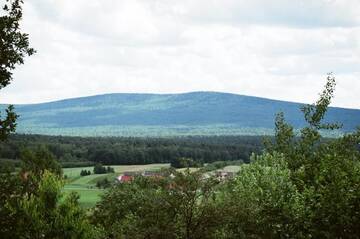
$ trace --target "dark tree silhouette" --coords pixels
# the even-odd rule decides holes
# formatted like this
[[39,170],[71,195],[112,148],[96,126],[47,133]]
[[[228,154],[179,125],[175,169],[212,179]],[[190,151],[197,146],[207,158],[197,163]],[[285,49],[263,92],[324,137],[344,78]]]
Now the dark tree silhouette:
[[[20,22],[22,18],[22,8],[23,0],[6,0],[5,4],[3,7],[4,16],[0,16],[0,89],[6,87],[12,81],[12,72],[16,67],[16,66],[24,63],[24,58],[33,54],[35,50],[29,46],[28,34],[20,32]],[[5,140],[10,133],[15,131],[16,125],[16,120],[19,116],[14,112],[14,108],[11,104],[6,110],[6,115],[4,119],[0,118],[0,140]]]

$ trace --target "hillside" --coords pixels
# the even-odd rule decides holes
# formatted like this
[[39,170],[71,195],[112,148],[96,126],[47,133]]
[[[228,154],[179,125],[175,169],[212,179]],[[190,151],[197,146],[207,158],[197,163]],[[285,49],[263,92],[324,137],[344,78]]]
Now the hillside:
[[[283,111],[288,121],[296,127],[303,126],[302,114],[299,109],[302,104],[234,94],[211,92],[195,92],[180,94],[109,94],[70,99],[40,104],[16,105],[16,110],[20,117],[18,123],[18,133],[28,133],[60,135],[99,136],[161,136],[184,135],[252,135],[271,134],[274,127],[274,117],[277,112]],[[326,121],[335,122],[340,122],[344,124],[343,131],[350,131],[360,124],[360,110],[337,108],[330,108],[327,115]]]

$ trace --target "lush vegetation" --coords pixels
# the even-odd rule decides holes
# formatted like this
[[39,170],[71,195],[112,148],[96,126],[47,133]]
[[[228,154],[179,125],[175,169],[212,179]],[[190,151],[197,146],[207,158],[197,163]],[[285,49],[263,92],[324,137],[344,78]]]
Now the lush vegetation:
[[87,219],[85,211],[82,210],[78,202],[78,195],[73,193],[63,198],[62,188],[64,183],[62,177],[62,172],[54,158],[46,151],[40,149],[34,153],[27,153],[22,156],[23,166],[20,172],[17,174],[4,173],[0,174],[0,214],[1,218],[0,227],[0,238],[98,238],[97,229],[91,225]]
[[[16,66],[23,64],[25,56],[30,56],[36,51],[29,46],[28,35],[20,31],[20,22],[22,18],[22,0],[7,1],[2,7],[2,11],[3,15],[0,16],[0,43],[1,41],[0,50],[0,89],[1,89],[9,85],[13,78],[13,70],[15,70]],[[6,139],[9,134],[15,131],[18,116],[14,111],[14,107],[11,105],[6,108],[2,107],[5,111],[6,115],[5,118],[0,118],[0,140]]]
[[198,168],[203,166],[203,162],[201,161],[196,161],[190,158],[189,158],[182,157],[174,159],[171,163],[171,167],[176,168],[187,168],[194,167]]
[[[322,140],[320,130],[332,130],[341,126],[322,122],[333,93],[335,81],[330,74],[325,88],[316,104],[301,108],[309,125],[303,128],[298,138],[292,126],[286,122],[283,113],[276,116],[275,139],[267,142],[264,152],[251,155],[251,163],[243,164],[239,161],[234,162],[241,168],[234,178],[222,181],[208,175],[208,170],[228,165],[229,161],[211,163],[194,172],[188,170],[177,171],[173,168],[163,169],[160,177],[148,177],[136,176],[133,181],[126,183],[111,183],[109,179],[110,174],[96,174],[80,177],[81,170],[88,170],[92,167],[77,169],[64,169],[63,173],[68,175],[67,180],[77,177],[73,182],[77,180],[88,181],[94,176],[99,187],[93,188],[94,192],[102,192],[96,197],[97,204],[86,213],[80,205],[78,196],[68,192],[62,193],[62,180],[59,166],[49,152],[43,146],[33,151],[21,154],[22,168],[19,174],[1,174],[1,226],[0,237],[7,238],[23,235],[27,237],[76,238],[321,238],[360,238],[360,128],[353,133],[334,139]],[[132,166],[113,166],[117,173],[119,168]]]
[[109,166],[106,167],[99,163],[95,165],[93,170],[94,174],[99,174],[114,173],[114,168],[113,168]]
[[[103,188],[112,185],[116,180],[117,176],[125,172],[141,172],[146,170],[153,171],[159,170],[163,168],[168,168],[170,164],[151,164],[147,165],[113,165],[110,167],[114,169],[115,173],[99,174],[92,174],[85,176],[80,176],[81,171],[85,171],[90,172],[93,170],[93,167],[83,167],[67,168],[63,168],[63,175],[65,179],[65,184],[63,190],[64,195],[68,195],[72,193],[77,193],[79,196],[79,205],[84,208],[89,208],[94,207],[97,202],[101,199],[101,196],[104,192]],[[106,183],[107,180],[110,184],[110,185]]]
[[80,175],[81,176],[86,176],[91,175],[91,171],[89,170],[81,170]]
[[251,164],[243,164],[238,174],[234,179],[221,184],[211,179],[205,181],[200,171],[193,173],[187,172],[183,173],[171,172],[174,177],[167,177],[163,179],[151,180],[140,178],[130,184],[120,184],[110,189],[103,197],[94,212],[93,223],[105,229],[106,237],[125,238],[284,238],[360,238],[360,154],[359,150],[360,136],[360,129],[343,137],[322,142],[319,130],[333,130],[340,125],[323,123],[324,116],[333,94],[334,78],[330,75],[324,91],[316,104],[302,107],[308,126],[302,129],[300,137],[296,137],[292,126],[285,122],[283,113],[276,117],[276,137],[274,142],[268,142],[266,149],[262,154],[252,156]]
[[90,138],[34,135],[12,135],[7,142],[0,142],[0,158],[7,159],[2,161],[7,163],[12,162],[17,166],[21,164],[15,159],[19,159],[22,152],[25,148],[31,149],[35,149],[39,147],[46,147],[55,157],[63,167],[77,167],[92,166],[97,163],[101,163],[107,165],[125,165],[161,163],[170,163],[181,158],[189,158],[197,162],[202,162],[206,163],[218,161],[241,160],[248,163],[252,152],[259,153],[263,148],[263,137],[247,136],[189,137],[173,138]]

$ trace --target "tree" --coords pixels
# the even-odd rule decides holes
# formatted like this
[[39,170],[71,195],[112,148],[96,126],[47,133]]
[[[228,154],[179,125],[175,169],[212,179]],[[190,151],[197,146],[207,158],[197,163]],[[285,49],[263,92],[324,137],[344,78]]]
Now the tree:
[[[92,227],[87,220],[85,212],[81,208],[78,202],[78,194],[69,194],[63,201],[61,199],[63,195],[61,191],[63,183],[60,177],[50,172],[45,170],[42,174],[38,183],[38,187],[30,194],[23,194],[17,198],[16,204],[10,205],[5,205],[13,214],[17,215],[15,223],[12,226],[13,230],[9,232],[6,228],[1,238],[87,238],[99,238],[96,228]],[[10,237],[5,236],[10,235]]]
[[191,158],[179,157],[181,158],[175,158],[175,159],[171,161],[171,167],[178,168],[183,168],[196,167],[200,167],[204,164],[202,162],[196,161]]
[[80,175],[81,176],[86,176],[91,175],[91,171],[89,170],[81,170]]
[[94,223],[103,227],[110,238],[216,238],[216,232],[221,224],[221,217],[222,213],[216,209],[216,180],[202,180],[202,173],[192,173],[188,170],[183,173],[172,170],[168,172],[162,172],[166,175],[173,175],[165,178],[152,178],[137,177],[131,183],[123,184],[118,184],[107,191],[95,208],[93,218]]
[[224,238],[303,238],[301,223],[304,216],[304,199],[294,183],[291,179],[291,172],[288,168],[287,163],[282,155],[278,153],[270,154],[267,153],[259,156],[253,155],[252,160],[250,164],[242,165],[239,175],[231,182],[222,189],[222,196],[223,200],[219,201],[218,207],[221,208],[225,216],[225,222],[222,229],[226,232]]
[[22,155],[23,162],[21,171],[17,174],[0,174],[0,214],[1,218],[0,227],[0,238],[99,238],[98,229],[90,225],[88,221],[85,213],[78,203],[79,196],[76,194],[71,194],[65,197],[62,191],[64,183],[61,177],[61,169],[58,163],[54,159],[51,153],[43,147],[39,147],[35,152],[29,150],[25,150]]
[[[0,17],[0,89],[6,87],[12,81],[12,72],[16,66],[24,63],[25,56],[29,56],[35,53],[35,50],[29,46],[28,34],[20,32],[20,22],[22,18],[22,8],[23,0],[7,0],[3,7],[4,15]],[[15,131],[16,125],[16,120],[19,116],[14,112],[14,108],[11,104],[6,110],[6,116],[4,119],[0,119],[0,140],[5,140],[10,133]]]
[[94,174],[106,174],[107,172],[106,166],[105,168],[102,164],[99,163],[95,165],[93,170]]
[[22,161],[22,170],[20,170],[24,173],[26,172],[31,173],[36,176],[40,176],[45,170],[47,170],[57,175],[61,175],[62,173],[62,169],[60,165],[55,159],[54,155],[44,146],[39,146],[39,147],[33,150],[27,149],[23,150],[21,154],[20,158]]
[[278,115],[276,122],[276,135],[274,144],[269,144],[266,151],[271,154],[281,153],[290,171],[290,177],[293,184],[296,185],[297,190],[304,199],[305,204],[303,223],[304,227],[302,231],[314,238],[359,238],[354,235],[360,235],[360,183],[360,154],[358,146],[360,142],[360,128],[355,132],[351,134],[347,134],[342,137],[324,140],[320,131],[339,129],[341,125],[334,123],[323,123],[325,115],[334,93],[336,83],[333,75],[329,74],[323,91],[320,95],[319,99],[315,104],[304,106],[302,109],[307,126],[300,131],[299,138],[294,132],[292,126],[285,122],[285,119],[282,114]]

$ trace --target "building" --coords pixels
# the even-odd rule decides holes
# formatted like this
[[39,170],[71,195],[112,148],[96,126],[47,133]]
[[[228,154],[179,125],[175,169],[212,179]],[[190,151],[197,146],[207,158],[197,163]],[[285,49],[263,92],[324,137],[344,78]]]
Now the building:
[[122,183],[129,182],[131,182],[134,178],[134,176],[128,175],[122,174],[124,175],[119,175],[117,178],[118,181]]

